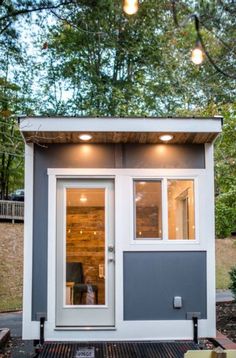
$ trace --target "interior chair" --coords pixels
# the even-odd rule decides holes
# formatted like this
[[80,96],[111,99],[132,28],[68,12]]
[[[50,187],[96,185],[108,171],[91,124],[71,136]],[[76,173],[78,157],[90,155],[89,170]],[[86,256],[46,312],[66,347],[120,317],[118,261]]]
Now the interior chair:
[[73,296],[74,304],[82,304],[84,295],[87,295],[88,292],[93,292],[95,295],[95,303],[98,304],[98,289],[97,285],[84,283],[83,266],[81,262],[67,262],[66,267],[66,281],[69,282],[74,282],[74,288],[73,286],[74,291]]

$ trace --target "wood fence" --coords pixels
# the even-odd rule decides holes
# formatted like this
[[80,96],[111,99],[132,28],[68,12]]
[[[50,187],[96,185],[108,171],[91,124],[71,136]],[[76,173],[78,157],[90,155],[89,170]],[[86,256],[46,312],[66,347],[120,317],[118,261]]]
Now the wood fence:
[[10,219],[14,223],[15,220],[19,220],[23,221],[24,219],[24,202],[15,201],[1,200],[0,201],[0,220],[3,219]]

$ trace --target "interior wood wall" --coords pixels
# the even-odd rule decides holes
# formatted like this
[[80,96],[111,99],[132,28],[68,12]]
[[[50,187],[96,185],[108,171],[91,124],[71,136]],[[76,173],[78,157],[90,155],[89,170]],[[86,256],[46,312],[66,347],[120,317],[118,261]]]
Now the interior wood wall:
[[98,304],[105,304],[105,283],[104,278],[99,278],[99,265],[104,265],[104,247],[105,231],[104,222],[105,220],[104,215],[105,215],[103,207],[67,207],[67,229],[66,258],[67,262],[81,262],[83,266],[84,282],[97,285],[98,287]]

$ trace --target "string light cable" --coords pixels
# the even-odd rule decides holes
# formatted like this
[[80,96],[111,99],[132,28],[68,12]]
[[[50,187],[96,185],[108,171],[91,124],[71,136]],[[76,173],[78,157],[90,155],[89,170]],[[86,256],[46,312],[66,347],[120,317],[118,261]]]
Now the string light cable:
[[200,43],[202,49],[205,55],[211,64],[215,69],[216,71],[229,78],[234,79],[236,80],[236,76],[233,75],[226,72],[219,67],[215,62],[207,50],[203,40],[202,36],[200,32],[200,28],[199,19],[198,15],[194,14],[192,16],[194,17],[195,23],[195,28],[197,35],[197,42]]

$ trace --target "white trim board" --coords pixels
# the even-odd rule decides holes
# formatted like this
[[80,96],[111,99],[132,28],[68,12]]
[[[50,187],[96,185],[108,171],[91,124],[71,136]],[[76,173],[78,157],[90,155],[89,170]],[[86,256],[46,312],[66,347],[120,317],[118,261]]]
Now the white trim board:
[[32,279],[33,257],[33,191],[33,168],[34,148],[34,144],[25,144],[25,186],[24,225],[24,270],[23,279],[24,283],[23,288],[23,339],[28,339],[29,336],[31,336],[32,326],[36,326],[37,322],[32,322]]
[[215,118],[209,119],[203,118],[199,119],[169,118],[164,119],[156,118],[91,118],[59,117],[26,117],[24,118],[20,118],[20,130],[23,132],[29,132],[33,131],[42,132],[81,132],[85,131],[92,132],[153,132],[164,133],[168,132],[173,133],[183,132],[188,133],[203,133],[207,132],[212,133],[220,133],[222,125],[222,118]]

